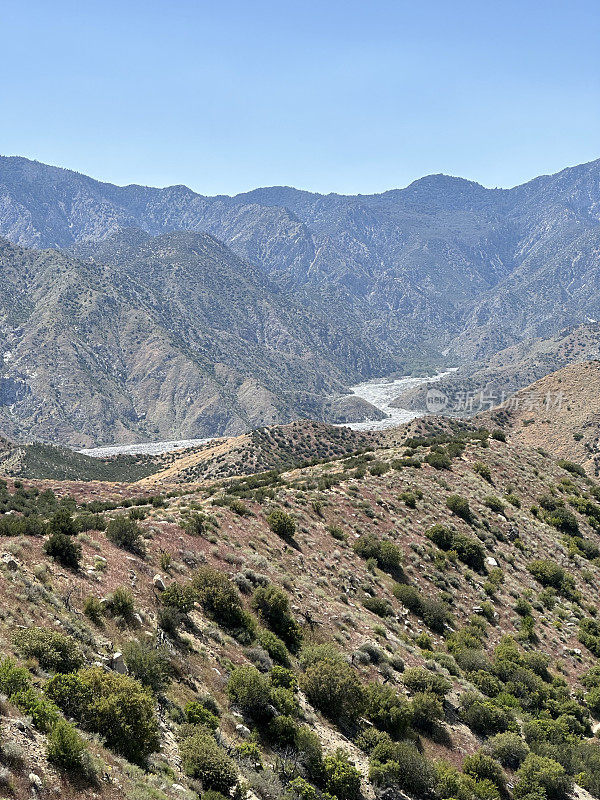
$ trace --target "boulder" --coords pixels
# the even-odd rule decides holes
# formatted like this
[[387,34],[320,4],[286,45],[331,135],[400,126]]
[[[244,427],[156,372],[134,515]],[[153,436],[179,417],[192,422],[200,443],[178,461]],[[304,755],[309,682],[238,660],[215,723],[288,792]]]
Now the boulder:
[[111,664],[111,668],[116,672],[122,674],[127,674],[127,668],[123,656],[121,652],[115,652],[112,657]]
[[1,556],[1,560],[5,567],[10,571],[14,571],[18,570],[20,565],[18,561],[11,553],[5,553]]

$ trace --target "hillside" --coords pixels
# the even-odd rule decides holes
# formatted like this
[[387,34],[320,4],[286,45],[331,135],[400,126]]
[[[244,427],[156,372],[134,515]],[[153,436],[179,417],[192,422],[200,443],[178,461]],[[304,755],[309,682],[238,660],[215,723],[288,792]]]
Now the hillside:
[[499,424],[506,430],[510,441],[518,446],[546,448],[556,457],[574,461],[583,465],[590,474],[598,475],[600,471],[599,431],[600,427],[600,361],[596,360],[578,364],[574,364],[552,373],[518,392],[507,400],[504,408],[492,410],[488,415],[492,422]]
[[255,427],[309,416],[321,418],[324,399],[362,376],[389,369],[398,362],[359,342],[358,334],[327,321],[282,295],[263,275],[206,234],[177,233],[154,237],[130,231],[103,243],[99,261],[86,252],[80,259],[54,250],[26,250],[0,239],[0,264],[4,278],[4,291],[0,303],[0,332],[3,342],[3,365],[0,386],[0,429],[11,439],[88,446],[102,443],[194,438],[238,434]]
[[[568,365],[598,359],[600,355],[600,324],[596,322],[588,322],[565,330],[547,339],[529,339],[499,351],[481,363],[463,365],[450,375],[433,383],[422,385],[399,396],[391,405],[414,410],[426,410],[427,391],[432,388],[443,391],[448,398],[448,405],[445,411],[463,415],[469,411],[475,413],[480,410],[478,400],[468,410],[465,402],[460,403],[460,398],[465,398],[468,392],[474,398],[482,392],[495,403],[547,375]],[[489,400],[483,406],[489,408]]]
[[154,457],[122,456],[105,459],[93,458],[67,448],[37,443],[22,445],[7,443],[7,447],[0,452],[0,475],[17,478],[36,478],[50,480],[132,482],[154,473],[162,464],[162,460]]
[[257,429],[237,437],[216,440],[200,447],[172,453],[166,460],[166,467],[149,475],[144,484],[168,484],[198,482],[214,479],[289,469],[313,461],[325,460],[350,454],[373,445],[382,439],[378,433],[356,432],[344,427],[337,427],[311,421],[300,421],[284,425]]
[[578,797],[600,796],[599,743],[593,735],[600,710],[596,661],[600,644],[595,602],[600,580],[599,485],[547,454],[462,423],[428,419],[388,432],[364,452],[286,471],[191,485],[155,486],[11,480],[0,492],[1,571],[0,680],[1,781],[7,797],[52,796],[137,800],[222,799],[237,782],[236,796],[260,800],[322,798],[463,798],[565,800],[576,782]]

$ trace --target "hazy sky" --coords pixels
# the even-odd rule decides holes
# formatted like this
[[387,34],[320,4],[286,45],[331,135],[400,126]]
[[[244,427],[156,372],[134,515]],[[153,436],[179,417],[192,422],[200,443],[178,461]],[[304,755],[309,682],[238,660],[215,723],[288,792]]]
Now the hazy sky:
[[324,192],[367,193],[404,185],[427,173],[443,172],[474,179],[488,186],[511,186],[537,175],[600,157],[600,3],[596,0],[476,0],[363,0],[303,0],[188,1],[0,0],[0,153],[20,155],[71,168],[111,182],[162,185],[183,183],[204,194],[234,193],[258,186],[282,184]]

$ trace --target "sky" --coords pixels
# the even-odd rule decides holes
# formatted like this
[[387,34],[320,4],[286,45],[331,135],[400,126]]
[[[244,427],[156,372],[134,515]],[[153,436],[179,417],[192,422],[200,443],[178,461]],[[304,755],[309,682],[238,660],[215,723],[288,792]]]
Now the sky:
[[0,0],[1,57],[0,62],[0,154],[23,156],[72,169],[115,184],[186,185],[203,194],[233,194],[259,186],[290,185],[319,192],[368,193],[404,186],[423,175],[442,172],[471,179],[489,186],[513,186],[536,176],[600,157],[600,3],[596,0],[410,0],[295,0],[138,1]]

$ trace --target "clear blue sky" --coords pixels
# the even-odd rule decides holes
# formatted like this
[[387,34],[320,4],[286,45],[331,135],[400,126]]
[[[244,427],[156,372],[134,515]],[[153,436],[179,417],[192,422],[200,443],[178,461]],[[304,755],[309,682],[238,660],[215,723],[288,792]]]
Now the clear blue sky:
[[324,192],[371,192],[402,186],[427,173],[443,172],[474,179],[488,186],[510,186],[541,174],[600,157],[600,5],[597,0],[360,0],[243,0],[188,1],[114,0],[0,0],[1,59],[0,66],[0,152],[69,167],[111,182],[156,185],[183,183],[204,194],[234,193],[258,186],[282,184]]

